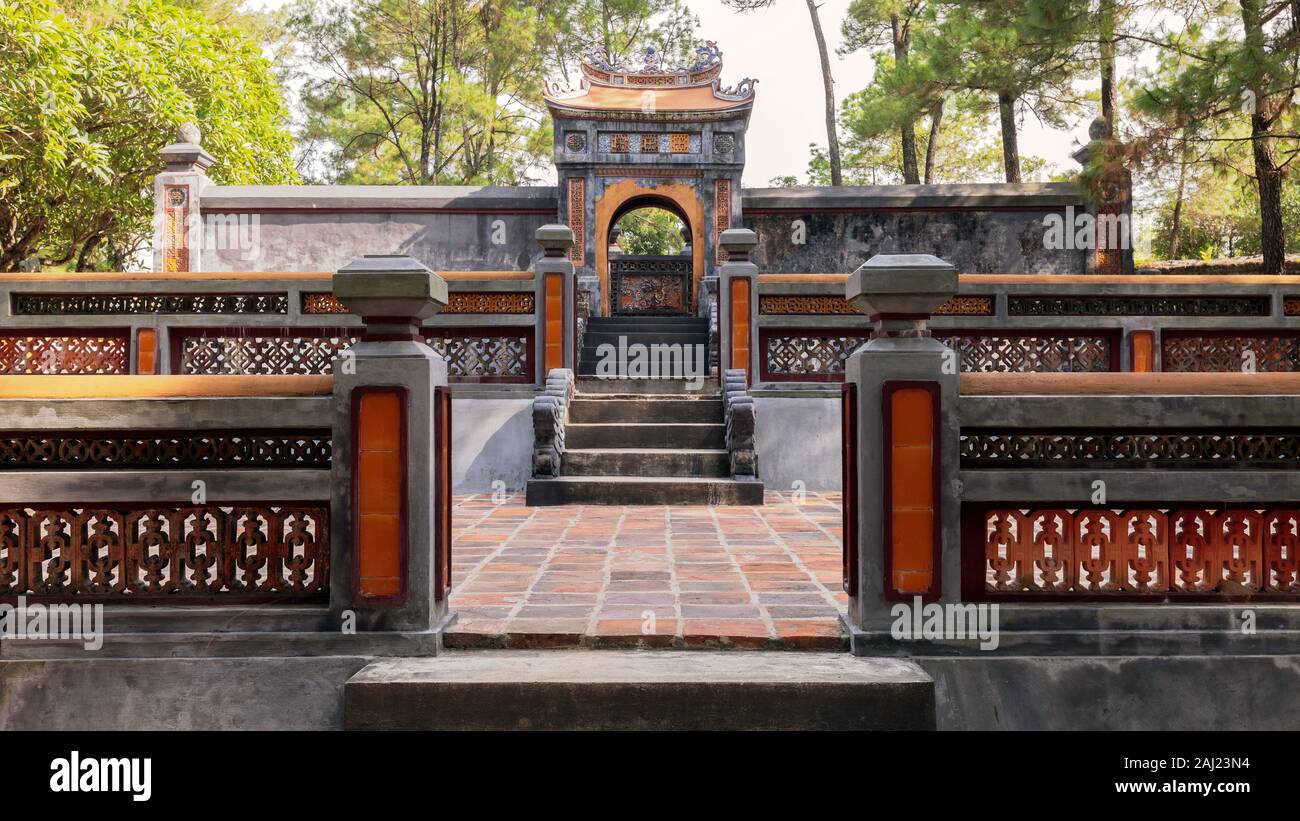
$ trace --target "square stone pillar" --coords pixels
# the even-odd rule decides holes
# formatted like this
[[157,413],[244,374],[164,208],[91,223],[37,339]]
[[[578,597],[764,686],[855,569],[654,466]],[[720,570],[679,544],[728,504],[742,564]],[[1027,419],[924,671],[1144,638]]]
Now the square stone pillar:
[[332,483],[331,615],[342,628],[435,634],[434,646],[451,620],[447,599],[450,588],[450,406],[446,362],[426,344],[419,324],[443,308],[448,299],[445,280],[407,256],[367,256],[339,269],[333,280],[333,294],[366,324],[357,344],[334,361],[333,391],[334,413]]
[[952,266],[930,255],[877,255],[849,275],[845,297],[875,323],[874,337],[854,353],[846,362],[845,411],[845,586],[850,595],[847,621],[855,653],[871,652],[867,642],[888,636],[894,602],[957,601],[960,597],[958,354],[930,336],[928,318],[957,291],[957,272]]
[[559,367],[577,371],[577,346],[576,287],[575,268],[569,256],[574,244],[574,233],[567,225],[550,224],[540,227],[536,232],[536,237],[543,250],[543,256],[534,265],[536,297],[536,363],[534,382],[544,386],[548,372]]
[[718,332],[720,352],[719,367],[721,373],[742,368],[746,373],[746,382],[750,387],[758,381],[760,356],[756,324],[757,308],[757,266],[750,261],[750,254],[757,245],[757,235],[751,229],[729,229],[721,232],[718,245],[727,252],[727,261],[721,266],[720,281]]
[[205,171],[214,163],[214,158],[201,148],[201,135],[193,124],[188,123],[180,127],[177,142],[164,147],[161,153],[166,169],[155,177],[154,190],[155,210],[154,219],[153,270],[157,272],[198,272],[204,270],[202,264],[203,228],[200,205],[203,189],[211,183]]

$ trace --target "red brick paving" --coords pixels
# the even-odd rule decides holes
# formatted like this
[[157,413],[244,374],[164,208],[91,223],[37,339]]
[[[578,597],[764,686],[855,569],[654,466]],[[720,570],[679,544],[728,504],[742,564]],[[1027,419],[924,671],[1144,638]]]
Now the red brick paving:
[[579,645],[595,647],[728,647],[764,649],[836,649],[846,646],[838,619],[847,604],[840,582],[840,493],[809,493],[796,505],[792,494],[768,492],[763,506],[588,506],[526,507],[520,494],[495,503],[490,493],[457,496],[453,512],[453,590],[450,604],[459,617],[447,640],[454,647],[542,647]]

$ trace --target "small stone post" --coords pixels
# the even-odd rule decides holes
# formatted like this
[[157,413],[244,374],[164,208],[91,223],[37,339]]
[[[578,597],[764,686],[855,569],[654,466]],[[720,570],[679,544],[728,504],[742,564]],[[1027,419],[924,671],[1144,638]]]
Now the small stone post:
[[166,169],[156,176],[154,185],[155,203],[153,257],[153,271],[169,273],[204,270],[202,264],[203,227],[199,205],[203,189],[211,183],[205,172],[216,160],[201,148],[201,133],[191,122],[180,127],[176,143],[164,147],[161,152]]
[[757,331],[754,319],[757,313],[757,266],[750,261],[750,254],[757,245],[757,235],[750,229],[733,228],[722,231],[718,244],[727,252],[727,261],[721,266],[719,304],[720,371],[737,370],[745,371],[747,385],[751,386],[758,380]]
[[957,291],[957,270],[934,256],[918,255],[876,255],[849,276],[845,298],[875,322],[875,336],[847,359],[845,395],[845,586],[850,595],[847,622],[855,654],[881,650],[881,641],[894,645],[889,635],[892,603],[960,599],[957,394],[959,363],[956,353],[930,336],[928,321],[931,314]]
[[366,324],[357,344],[334,361],[333,393],[334,413],[332,476],[333,481],[330,613],[345,631],[351,619],[357,630],[398,631],[419,634],[420,646],[436,652],[451,617],[446,597],[450,587],[450,526],[441,500],[448,490],[450,447],[446,406],[447,363],[424,342],[420,323],[443,308],[449,298],[445,281],[423,265],[407,256],[368,255],[341,268],[333,279],[333,294]]
[[549,223],[536,230],[536,238],[543,249],[543,256],[534,264],[537,308],[536,349],[538,362],[534,380],[539,386],[546,383],[547,375],[552,369],[565,368],[576,371],[576,290],[575,269],[569,255],[574,245],[574,233],[569,226]]
[[[1134,233],[1132,223],[1132,177],[1128,167],[1130,151],[1114,137],[1110,123],[1100,115],[1089,126],[1090,141],[1071,155],[1083,168],[1079,178],[1086,195],[1089,214],[1093,220],[1095,248],[1088,250],[1085,262],[1086,273],[1109,274],[1133,274],[1135,270],[1133,254]],[[1066,231],[1076,231],[1076,226],[1066,224]]]

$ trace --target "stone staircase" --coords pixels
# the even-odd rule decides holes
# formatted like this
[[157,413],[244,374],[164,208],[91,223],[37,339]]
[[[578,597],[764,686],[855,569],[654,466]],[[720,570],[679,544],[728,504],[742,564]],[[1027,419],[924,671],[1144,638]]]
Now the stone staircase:
[[529,480],[526,497],[528,505],[584,504],[762,504],[763,484],[752,479],[738,480],[731,477],[723,403],[717,378],[703,378],[695,381],[677,378],[641,379],[596,377],[597,346],[606,342],[627,351],[632,344],[678,344],[707,347],[707,321],[692,318],[614,317],[592,319],[582,348],[576,394],[569,404],[560,476]]

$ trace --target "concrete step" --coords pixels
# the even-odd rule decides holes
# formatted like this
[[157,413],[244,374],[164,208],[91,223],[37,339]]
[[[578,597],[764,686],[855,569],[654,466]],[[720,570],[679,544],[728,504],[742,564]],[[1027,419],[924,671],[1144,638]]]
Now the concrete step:
[[725,478],[730,476],[728,451],[724,449],[663,450],[658,449],[611,448],[607,449],[567,449],[563,455],[562,474],[566,476],[615,476],[692,477]]
[[582,336],[582,349],[594,349],[603,344],[611,344],[617,348],[620,338],[629,344],[638,343],[647,345],[654,344],[708,344],[708,331],[693,331],[693,333],[668,333],[658,334],[641,331],[600,331],[590,330]]
[[630,422],[703,422],[720,423],[724,420],[721,400],[712,398],[666,398],[650,396],[641,398],[626,399],[618,398],[576,398],[569,404],[569,423]]
[[935,729],[934,681],[915,663],[899,659],[863,659],[840,653],[794,653],[677,651],[510,650],[506,651],[452,651],[435,658],[387,659],[371,663],[344,684],[344,726],[356,730],[868,730]]
[[707,324],[645,324],[614,323],[601,325],[587,325],[584,335],[597,334],[604,336],[615,336],[622,335],[644,337],[666,335],[687,335],[696,336],[703,335],[707,336],[709,330]]
[[690,315],[677,315],[664,314],[639,316],[621,315],[597,317],[589,317],[588,322],[592,325],[601,325],[622,324],[631,325],[654,324],[678,324],[682,325],[707,324],[707,318]]
[[716,478],[689,478],[633,476],[604,476],[598,477],[563,476],[553,479],[532,479],[527,482],[526,504],[532,506],[572,504],[645,505],[686,504],[703,505],[759,505],[763,503],[763,486],[761,482]]
[[[600,366],[598,360],[594,358],[580,361],[577,375],[581,377],[602,378],[630,378],[671,379],[684,382],[686,374],[695,369],[695,357],[689,357],[684,366],[675,360],[651,364],[646,361],[625,361],[619,360]],[[653,374],[657,371],[668,376],[661,377],[632,377],[631,374]],[[709,364],[705,361],[701,370],[707,369]],[[612,375],[604,375],[610,373],[612,368]]]
[[569,423],[565,429],[565,447],[579,449],[604,448],[655,448],[676,449],[725,448],[725,426],[721,423]]
[[700,381],[697,389],[692,388],[697,384],[694,380],[674,379],[609,379],[578,375],[576,386],[579,395],[620,395],[627,396],[676,394],[686,396],[705,396],[716,397],[720,395],[720,384],[717,376],[707,377]]

